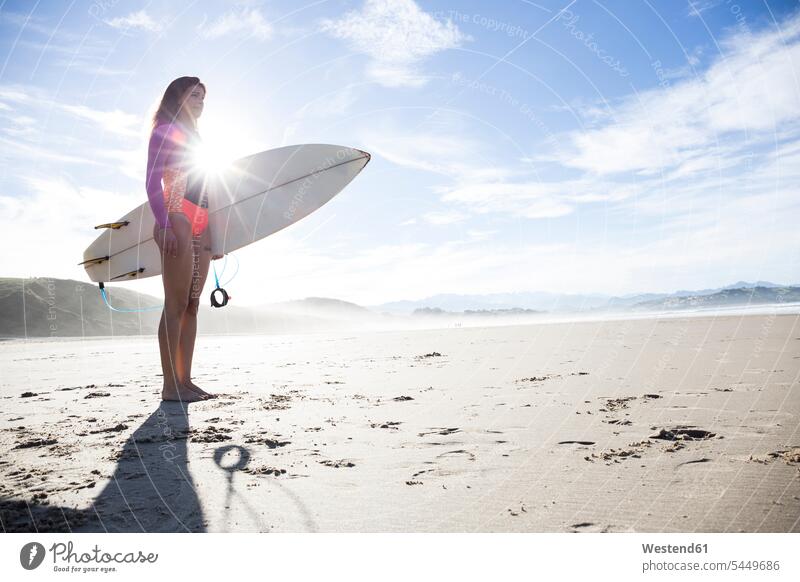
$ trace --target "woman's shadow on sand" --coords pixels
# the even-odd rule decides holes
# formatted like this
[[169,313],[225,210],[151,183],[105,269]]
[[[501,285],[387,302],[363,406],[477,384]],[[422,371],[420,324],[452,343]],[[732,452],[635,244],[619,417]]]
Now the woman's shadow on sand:
[[117,464],[114,473],[89,507],[84,509],[53,505],[34,499],[30,501],[0,497],[0,520],[4,532],[99,532],[206,532],[203,512],[187,462],[187,439],[190,432],[188,414],[185,406],[178,402],[162,401],[159,406],[127,440],[121,449],[113,453]]
[[[179,402],[162,401],[158,407],[113,455],[117,464],[114,472],[88,508],[80,509],[0,497],[0,524],[5,532],[123,533],[152,532],[205,532],[209,527],[188,465],[187,440],[191,433],[187,408]],[[252,456],[247,448],[237,445],[227,445],[216,450],[214,457],[219,467],[228,473],[228,495],[234,494],[234,475],[248,465]],[[280,489],[293,503],[302,517],[305,531],[317,531],[317,526],[303,501],[291,489],[275,481],[274,486]],[[224,467],[218,458],[235,449],[239,460],[235,466]],[[256,522],[259,509],[240,496],[240,501]]]
[[117,465],[114,473],[85,515],[86,522],[70,529],[74,532],[202,532],[206,530],[202,509],[188,465],[187,454],[187,439],[190,431],[187,407],[178,402],[163,401],[159,406],[128,439],[121,450],[116,453]]

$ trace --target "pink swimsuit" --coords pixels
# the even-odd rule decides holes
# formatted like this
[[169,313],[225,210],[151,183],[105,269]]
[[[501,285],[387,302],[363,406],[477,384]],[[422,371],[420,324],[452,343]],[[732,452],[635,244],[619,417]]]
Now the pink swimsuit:
[[163,123],[154,128],[149,141],[146,181],[146,188],[151,208],[158,224],[162,227],[170,227],[168,212],[183,212],[189,219],[192,226],[192,236],[199,237],[208,226],[208,204],[202,176],[191,165],[190,156],[193,144],[200,139],[177,122],[175,123]]

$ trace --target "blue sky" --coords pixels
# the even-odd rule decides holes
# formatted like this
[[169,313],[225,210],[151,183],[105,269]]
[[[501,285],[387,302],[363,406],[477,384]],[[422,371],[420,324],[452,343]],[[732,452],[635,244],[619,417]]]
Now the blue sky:
[[[296,143],[338,143],[371,151],[372,163],[339,197],[304,221],[237,253],[241,267],[231,291],[241,306],[318,295],[371,304],[436,294],[532,291],[624,293],[717,287],[742,279],[800,283],[800,13],[795,2],[712,0],[656,2],[591,1],[417,2],[406,0],[287,2],[143,2],[98,0],[91,2],[4,2],[0,11],[2,54],[0,74],[0,240],[5,248],[2,276],[45,276],[85,279],[77,261],[96,234],[91,226],[115,219],[145,200],[144,181],[148,116],[169,81],[181,75],[198,75],[209,88],[200,129],[206,143],[225,158]],[[159,278],[126,284],[137,291],[160,294]]]

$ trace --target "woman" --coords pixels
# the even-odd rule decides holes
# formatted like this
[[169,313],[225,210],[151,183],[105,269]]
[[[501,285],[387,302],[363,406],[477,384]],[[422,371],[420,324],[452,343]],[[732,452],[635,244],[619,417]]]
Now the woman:
[[148,154],[146,187],[150,204],[156,220],[153,235],[161,251],[163,283],[165,298],[158,334],[163,374],[162,400],[192,402],[216,397],[192,383],[191,368],[196,334],[199,297],[205,283],[210,261],[223,255],[211,255],[211,240],[208,225],[208,204],[202,177],[192,163],[191,156],[200,139],[196,123],[203,109],[206,86],[196,77],[179,77],[168,86],[153,118]]

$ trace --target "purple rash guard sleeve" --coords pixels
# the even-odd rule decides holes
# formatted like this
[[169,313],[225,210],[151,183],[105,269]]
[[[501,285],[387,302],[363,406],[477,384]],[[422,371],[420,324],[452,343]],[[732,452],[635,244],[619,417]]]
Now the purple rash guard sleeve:
[[151,208],[158,224],[163,228],[169,228],[171,225],[168,219],[168,214],[166,209],[162,184],[163,171],[168,164],[177,144],[176,128],[171,124],[162,124],[155,128],[152,133],[149,144],[146,177],[146,188]]

